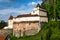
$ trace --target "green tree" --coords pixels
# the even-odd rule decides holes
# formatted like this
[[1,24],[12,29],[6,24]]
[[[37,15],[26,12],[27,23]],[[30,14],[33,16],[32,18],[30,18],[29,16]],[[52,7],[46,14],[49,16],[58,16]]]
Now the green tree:
[[3,27],[7,26],[7,22],[6,22],[2,20],[0,23],[0,29],[5,28]]
[[48,31],[46,35],[46,40],[50,40],[51,34],[52,36],[52,31],[50,27],[49,27]]
[[53,17],[54,15],[54,20],[58,19],[56,17],[56,0],[53,0],[53,6],[52,4],[53,8],[53,15],[54,13]]
[[42,8],[46,10],[48,14],[47,13],[48,17],[48,20],[51,20],[53,17],[53,10],[52,12],[53,8],[51,4],[47,2],[43,2],[41,6],[42,6]]
[[56,5],[57,1],[55,0],[49,0],[49,2],[43,2],[42,4],[42,8],[46,9],[48,13],[48,16],[49,20],[53,20],[51,19],[56,20],[57,18],[57,12],[56,14],[57,7],[57,3]]
[[57,8],[56,6],[57,11],[56,9],[57,13],[57,17],[60,18],[60,0],[57,0],[57,4],[56,2],[57,6],[56,4]]
[[41,40],[44,40],[43,37],[42,33],[41,36]]

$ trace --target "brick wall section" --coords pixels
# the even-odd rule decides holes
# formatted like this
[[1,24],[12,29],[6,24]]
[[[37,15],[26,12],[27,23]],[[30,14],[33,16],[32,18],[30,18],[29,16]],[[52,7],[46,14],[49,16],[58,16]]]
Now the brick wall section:
[[37,23],[22,23],[16,24],[18,23],[14,24],[13,29],[13,34],[15,37],[19,37],[25,35],[33,35],[39,32],[40,31],[38,31],[40,27],[39,26],[39,22],[35,22]]

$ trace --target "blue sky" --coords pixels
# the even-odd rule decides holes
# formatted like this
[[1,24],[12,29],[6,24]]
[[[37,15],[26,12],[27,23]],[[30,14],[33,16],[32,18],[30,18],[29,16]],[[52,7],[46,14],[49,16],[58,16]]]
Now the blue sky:
[[10,16],[11,15],[15,17],[16,16],[22,14],[27,14],[31,12],[33,8],[38,4],[36,3],[40,3],[41,5],[42,1],[43,0],[0,0],[0,20],[8,21],[8,19]]

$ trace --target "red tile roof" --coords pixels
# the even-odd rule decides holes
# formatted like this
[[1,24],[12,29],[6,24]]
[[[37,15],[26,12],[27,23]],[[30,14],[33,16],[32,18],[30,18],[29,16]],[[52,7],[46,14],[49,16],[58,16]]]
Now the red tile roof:
[[22,15],[18,15],[17,18],[20,17],[29,17],[36,16],[40,16],[36,14],[34,15],[28,14],[24,14]]
[[12,17],[11,15],[9,19],[13,19],[13,15]]
[[36,15],[26,14],[22,14],[24,15],[19,15],[16,17],[14,18],[18,18],[21,17],[19,18],[24,17],[35,17],[33,16],[37,17],[35,16],[46,17],[48,16],[39,15],[35,14]]
[[0,40],[5,40],[6,38],[6,36],[0,36]]
[[36,8],[39,7],[41,8],[40,4],[38,3],[36,7]]

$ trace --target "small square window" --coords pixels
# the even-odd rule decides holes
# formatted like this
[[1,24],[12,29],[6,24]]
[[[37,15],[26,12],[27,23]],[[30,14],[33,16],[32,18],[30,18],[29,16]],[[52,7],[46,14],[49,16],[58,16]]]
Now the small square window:
[[32,12],[35,13],[35,11]]
[[28,24],[31,25],[31,23]]

